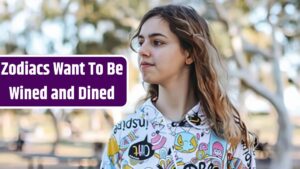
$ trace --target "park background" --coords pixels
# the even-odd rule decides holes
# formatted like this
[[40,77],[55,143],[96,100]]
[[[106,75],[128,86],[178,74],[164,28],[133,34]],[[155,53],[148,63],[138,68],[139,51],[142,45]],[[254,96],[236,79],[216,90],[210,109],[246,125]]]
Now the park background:
[[101,159],[102,149],[110,134],[112,126],[134,111],[136,102],[144,96],[145,92],[138,70],[137,61],[137,54],[129,49],[129,35],[136,29],[143,14],[155,6],[173,3],[191,6],[209,22],[213,37],[221,53],[228,72],[228,81],[227,88],[231,99],[241,113],[250,130],[256,133],[259,138],[259,144],[257,152],[257,169],[276,168],[287,169],[300,168],[300,12],[300,0],[206,0],[160,0],[54,0],[0,0],[0,55],[61,55],[80,54],[84,55],[93,54],[122,54],[128,58],[128,93],[127,106],[110,109],[59,109],[55,108],[13,109],[0,109],[0,169],[46,168],[50,169],[97,168]]

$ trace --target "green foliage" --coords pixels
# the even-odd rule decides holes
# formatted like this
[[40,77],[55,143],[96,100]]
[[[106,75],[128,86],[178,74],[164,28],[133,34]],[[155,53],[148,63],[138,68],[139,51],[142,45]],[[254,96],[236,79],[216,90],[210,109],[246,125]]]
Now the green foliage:
[[250,10],[250,8],[247,2],[247,0],[236,0],[235,2],[236,8],[241,10],[245,12],[249,12]]
[[[26,0],[21,0],[17,2],[0,1],[0,8],[6,9],[2,12],[0,12],[0,24],[6,28],[6,33],[11,37],[0,38],[0,45],[4,46],[0,49],[0,53],[5,54],[13,53],[17,52],[22,54],[62,54],[61,48],[68,48],[67,54],[106,54],[113,53],[119,49],[128,48],[128,36],[123,36],[115,35],[117,31],[127,35],[135,29],[135,26],[138,20],[145,12],[149,8],[148,1],[141,1],[135,0],[131,1],[123,0],[112,0],[108,1],[104,0],[100,1],[96,0],[52,0],[50,1],[42,0],[40,4],[27,4]],[[63,30],[62,37],[57,36],[55,40],[48,38],[43,29],[52,29],[50,28],[43,28],[46,22],[53,22]],[[89,32],[89,34],[95,34],[95,37],[84,37],[85,35],[80,36],[81,32],[79,31],[88,31],[86,30],[80,30],[81,26],[85,25],[90,24],[94,26],[94,32]],[[25,27],[21,32],[13,32],[8,26],[12,27],[24,21]],[[39,40],[34,40],[32,36],[34,34],[40,35],[40,41],[39,45],[45,46],[43,48],[35,47],[32,43]],[[105,25],[99,24],[102,21],[110,21],[113,25],[112,29],[106,29],[102,30]],[[29,13],[26,15],[17,21],[17,17],[20,12]],[[68,20],[71,16],[76,19],[74,25]],[[5,21],[13,25],[4,25]],[[55,29],[52,34],[56,34]],[[72,35],[68,35],[71,31]],[[71,45],[71,51],[69,48]]]

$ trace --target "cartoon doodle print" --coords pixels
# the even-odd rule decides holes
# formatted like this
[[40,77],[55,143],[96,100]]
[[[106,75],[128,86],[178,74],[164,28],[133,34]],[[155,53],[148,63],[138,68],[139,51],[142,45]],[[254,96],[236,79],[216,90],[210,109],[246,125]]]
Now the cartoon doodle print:
[[202,121],[202,119],[198,116],[198,112],[193,112],[193,114],[189,116],[188,117],[189,121],[193,124],[198,126],[201,125]]
[[188,123],[186,119],[183,120],[179,122],[172,122],[171,125],[173,127],[192,127],[191,124]]
[[[232,151],[226,146],[230,146],[226,140],[217,136],[213,130],[207,126],[194,126],[199,122],[196,117],[188,119],[175,123],[168,121],[164,121],[163,117],[159,117],[152,121],[149,120],[153,115],[146,114],[149,118],[140,116],[131,118],[118,124],[114,129],[114,132],[118,135],[113,135],[109,140],[107,147],[107,152],[102,164],[103,167],[108,168],[117,167],[127,169],[139,168],[144,169],[146,165],[149,169],[175,169],[175,167],[186,169],[219,169],[223,168],[234,169],[243,169],[252,167],[254,153],[246,147],[245,143],[242,143],[237,150],[239,157],[234,157]],[[207,119],[200,117],[201,119],[200,125]],[[153,116],[160,116],[159,112]],[[173,141],[169,143],[169,138]],[[120,140],[116,140],[116,138],[120,138]],[[149,109],[150,114],[152,110]]]
[[202,160],[208,157],[209,157],[208,152],[208,144],[206,143],[200,143],[196,152],[196,157],[191,160],[191,162],[195,164],[198,161]]
[[243,153],[244,159],[246,162],[248,168],[251,168],[252,160],[252,155],[254,155],[253,152],[250,151],[247,147],[246,143],[242,140],[241,145],[242,143],[243,149]]
[[131,143],[135,140],[139,138],[136,134],[138,131],[138,129],[134,129],[134,130],[129,132],[128,135],[127,135],[121,139],[120,144],[120,148],[123,152],[126,151],[127,147],[128,148],[130,144]]
[[182,166],[186,163],[183,162],[183,158],[179,158],[177,154],[177,152],[175,152],[175,158],[177,166]]
[[216,157],[210,156],[206,157],[206,158],[199,161],[197,161],[194,163],[192,162],[185,165],[184,165],[183,169],[221,169],[225,168],[223,166],[223,161],[220,159]]
[[215,157],[219,157],[217,158],[222,159],[223,154],[224,150],[224,148],[222,144],[219,142],[217,141],[213,143],[212,150],[213,150],[212,155]]
[[147,140],[147,135],[144,140],[136,143],[132,145],[131,146],[129,149],[129,156],[131,159],[138,160],[144,160],[148,159],[152,157],[154,153],[154,149],[153,151],[152,146]]
[[167,140],[167,138],[162,134],[161,133],[161,132],[164,127],[165,126],[160,123],[152,123],[152,127],[156,131],[151,134],[152,138],[151,139],[152,149],[155,150],[162,148],[165,144]]
[[142,115],[141,119],[142,118],[148,118],[149,121],[152,121],[156,118],[157,114],[157,113],[153,106],[147,105],[145,106],[141,109]]
[[202,132],[199,133],[201,133],[201,137],[204,137],[202,136],[210,134],[210,129],[209,128],[206,128],[202,129],[198,129]]
[[216,158],[221,159],[221,160],[225,158],[227,146],[228,142],[227,144],[226,140],[218,138],[214,132],[211,132],[211,134],[209,142],[209,154]]
[[112,168],[115,166],[111,163],[106,161],[105,163],[104,161],[102,168],[100,169]]
[[126,121],[123,121],[117,124],[115,128],[114,129],[114,134],[115,134],[119,131],[117,130],[121,130],[125,131],[123,130],[128,129],[134,128],[132,129],[141,128],[145,127],[146,131],[148,128],[148,121],[142,118],[132,118]]
[[164,129],[165,126],[164,123],[163,119],[159,119],[155,121],[154,121],[151,123],[153,128],[153,129],[157,130],[161,130],[160,131]]
[[134,169],[129,165],[127,160],[123,160],[121,165],[122,167],[122,169]]
[[108,145],[108,150],[107,152],[108,156],[111,160],[113,164],[115,164],[118,158],[119,148],[119,146],[117,142],[115,137],[111,137],[109,140]]
[[[131,166],[127,160],[123,160],[122,163],[121,167],[122,165],[122,169],[134,169],[133,166]],[[132,162],[133,161],[132,159],[129,160],[133,163],[134,163],[135,166],[139,161],[137,160],[135,160],[137,162]],[[154,169],[150,167],[145,167],[147,168],[143,168],[146,169]]]
[[175,149],[182,153],[190,153],[195,151],[198,143],[197,142],[195,135],[194,135],[191,133],[184,131],[179,133],[175,136],[175,143],[174,145]]
[[[159,159],[159,163],[156,165],[158,169],[176,169],[175,166],[171,153],[171,149],[167,150],[164,146],[161,150],[160,148],[159,154],[157,153],[154,154],[155,157]],[[178,162],[177,165],[178,166],[183,164],[184,163]]]
[[234,157],[230,160],[228,160],[228,167],[226,168],[231,169],[237,169],[235,168],[241,169],[245,169],[249,168],[247,167],[243,164],[241,159],[237,158],[234,158]]
[[163,147],[167,140],[166,137],[161,135],[159,131],[159,130],[153,133],[152,134],[151,142],[152,146],[152,149],[155,150],[159,149]]
[[213,163],[209,163],[202,161],[201,160],[198,164],[194,164],[190,163],[191,164],[187,164],[182,168],[185,169],[221,169],[215,166],[214,165]]

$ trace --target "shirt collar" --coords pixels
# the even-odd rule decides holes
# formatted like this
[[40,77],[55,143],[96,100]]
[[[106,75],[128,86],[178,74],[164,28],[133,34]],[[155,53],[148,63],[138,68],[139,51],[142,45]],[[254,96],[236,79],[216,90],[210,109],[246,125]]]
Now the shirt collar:
[[[186,113],[185,118],[180,122],[174,122],[172,123],[177,123],[185,126],[188,125],[190,125],[196,128],[204,128],[208,127],[208,123],[206,115],[201,111],[201,107],[199,102],[197,105],[196,105]],[[144,118],[150,121],[151,122],[158,121],[162,121],[160,120],[165,119],[163,115],[154,105],[151,100],[152,99],[149,99],[138,109],[141,114],[142,118]]]

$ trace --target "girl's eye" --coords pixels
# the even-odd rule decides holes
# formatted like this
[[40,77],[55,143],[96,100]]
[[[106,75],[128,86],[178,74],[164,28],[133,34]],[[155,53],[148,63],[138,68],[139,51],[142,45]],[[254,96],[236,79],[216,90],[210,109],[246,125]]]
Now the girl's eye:
[[138,45],[141,46],[142,46],[142,45],[144,41],[142,40],[138,40]]
[[160,46],[164,44],[162,41],[159,40],[155,40],[151,43],[153,43],[153,46]]

